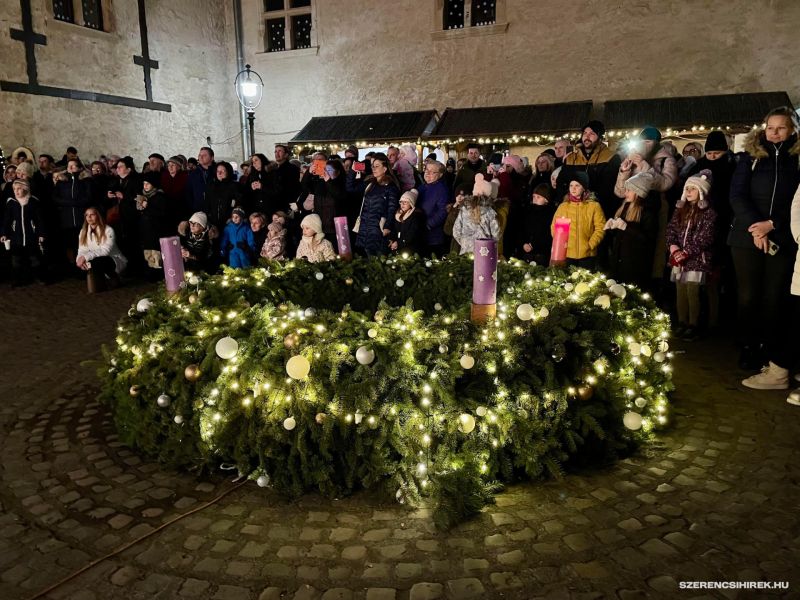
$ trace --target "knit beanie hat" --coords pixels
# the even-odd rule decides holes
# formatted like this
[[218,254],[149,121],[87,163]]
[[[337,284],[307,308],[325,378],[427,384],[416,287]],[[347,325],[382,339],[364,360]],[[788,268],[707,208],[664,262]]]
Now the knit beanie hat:
[[587,128],[592,130],[599,138],[603,138],[605,134],[606,130],[605,126],[601,121],[597,120],[591,120],[584,125],[581,131],[585,131]]
[[499,190],[499,183],[497,180],[487,181],[482,173],[476,174],[472,194],[474,196],[482,196],[494,199],[496,198]]
[[576,170],[569,173],[569,183],[574,181],[579,183],[583,187],[585,191],[589,191],[590,183],[588,173],[585,171],[580,170]]
[[417,162],[417,155],[415,146],[411,144],[405,144],[400,146],[400,155],[414,166]]
[[241,207],[237,206],[232,210],[232,214],[238,214],[242,219],[246,218],[246,214],[245,210]]
[[502,165],[509,165],[513,168],[516,173],[521,174],[524,168],[522,160],[518,155],[509,155],[502,158]]
[[689,186],[698,189],[700,197],[698,203],[698,208],[703,209],[707,208],[709,204],[706,197],[710,190],[713,182],[713,176],[711,170],[705,169],[694,175],[689,177],[686,181],[683,192],[680,199],[676,204],[678,208],[682,207],[686,201],[686,191]]
[[543,154],[544,154],[550,155],[554,160],[556,158],[556,154],[554,149],[549,148],[545,150],[544,149]]
[[155,152],[157,153],[153,153],[148,156],[148,159],[152,158],[156,158],[162,160],[160,161],[165,162],[165,159],[163,155],[159,153]]
[[418,191],[412,188],[401,195],[399,202],[407,201],[411,204],[412,210],[415,208],[418,196]]
[[652,126],[645,126],[638,135],[641,140],[649,140],[657,142],[660,142],[662,138],[661,133],[656,127]]
[[301,222],[301,227],[308,227],[315,232],[314,237],[315,241],[319,242],[324,238],[324,234],[322,230],[322,224],[320,216],[316,214],[312,213],[303,218]]
[[273,222],[277,222],[278,223],[282,226],[284,226],[286,222],[287,216],[283,211],[277,211],[273,214],[272,218]]
[[207,219],[207,215],[203,212],[196,212],[190,217],[189,222],[194,223],[201,225],[204,229],[207,228],[208,223]]
[[552,190],[550,186],[546,184],[540,184],[535,187],[533,191],[533,195],[538,195],[544,198],[549,202],[551,200]]
[[185,169],[185,161],[180,158],[180,157],[176,155],[171,157],[170,157],[167,163],[175,163],[181,170]]
[[160,187],[161,174],[158,172],[150,171],[143,174],[142,178],[143,182],[150,183],[155,189]]
[[714,151],[727,151],[729,148],[725,134],[722,131],[716,130],[709,133],[705,143],[704,150],[705,152]]
[[638,197],[643,199],[647,197],[653,188],[654,178],[652,174],[648,172],[644,172],[635,175],[626,180],[624,184],[625,189],[628,190],[633,191]]

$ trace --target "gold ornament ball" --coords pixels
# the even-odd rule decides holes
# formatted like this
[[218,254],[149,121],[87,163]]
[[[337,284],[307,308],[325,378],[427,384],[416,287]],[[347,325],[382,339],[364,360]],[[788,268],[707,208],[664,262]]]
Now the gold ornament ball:
[[594,391],[592,387],[587,385],[588,386],[582,386],[578,387],[577,392],[577,397],[583,401],[587,401],[592,398]]
[[129,391],[130,395],[135,397],[139,395],[140,391],[140,386],[136,385],[132,385],[134,386],[131,386]]
[[288,309],[288,305],[284,303],[283,303],[278,306],[278,308],[283,311],[289,310]]
[[198,298],[196,294],[191,294],[190,296],[189,294],[188,301],[191,305],[192,304],[196,302]]
[[385,316],[383,311],[377,311],[374,316],[374,320],[379,323],[383,321]]
[[327,416],[325,413],[320,412],[316,414],[315,419],[316,423],[319,424],[323,424]]
[[345,279],[345,283],[348,285],[352,285],[353,283],[353,279],[348,277],[348,278]]
[[283,341],[285,348],[292,348],[298,344],[300,340],[299,335],[295,333],[291,333],[286,335]]
[[200,367],[196,364],[189,364],[185,369],[184,374],[186,379],[191,382],[195,382],[200,378],[201,374]]

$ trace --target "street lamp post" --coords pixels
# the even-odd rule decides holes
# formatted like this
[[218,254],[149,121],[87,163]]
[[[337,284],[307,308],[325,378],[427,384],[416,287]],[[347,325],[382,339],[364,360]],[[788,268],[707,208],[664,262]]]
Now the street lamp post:
[[246,64],[245,69],[239,72],[234,81],[237,97],[241,105],[245,110],[247,115],[249,134],[249,146],[248,157],[255,153],[255,141],[254,132],[255,110],[262,100],[263,92],[263,81],[259,74],[252,70],[250,65]]

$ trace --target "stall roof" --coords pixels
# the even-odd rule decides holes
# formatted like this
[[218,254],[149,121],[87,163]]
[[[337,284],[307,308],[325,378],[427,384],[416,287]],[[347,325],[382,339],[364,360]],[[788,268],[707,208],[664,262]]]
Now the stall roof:
[[294,143],[335,142],[378,141],[413,141],[430,134],[435,125],[438,114],[434,109],[419,111],[314,117],[289,142]]
[[446,108],[431,137],[435,139],[502,135],[528,135],[560,133],[579,130],[587,122],[592,106],[592,100],[549,104],[504,106],[471,108]]
[[761,122],[766,113],[775,107],[792,105],[787,92],[761,92],[702,96],[609,101],[605,102],[604,121],[608,128],[619,129],[633,129],[651,125],[659,128],[686,129],[702,125],[706,127],[750,127]]

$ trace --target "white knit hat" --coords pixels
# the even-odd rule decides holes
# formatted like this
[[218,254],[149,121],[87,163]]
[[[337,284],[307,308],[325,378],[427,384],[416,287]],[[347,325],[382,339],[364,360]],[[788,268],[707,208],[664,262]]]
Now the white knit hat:
[[706,196],[710,191],[713,179],[712,172],[708,169],[704,169],[695,175],[688,177],[684,185],[684,189],[680,199],[675,206],[679,208],[686,202],[686,188],[691,187],[698,189],[700,197],[698,203],[698,208],[703,209],[707,208],[709,204]]
[[203,212],[196,212],[190,217],[189,222],[192,223],[196,223],[200,225],[205,229],[208,223],[207,220],[207,215]]
[[418,197],[418,191],[413,188],[403,193],[399,200],[400,202],[404,201],[408,201],[411,205],[412,209],[415,208]]
[[496,199],[499,191],[499,183],[497,180],[487,181],[482,173],[478,173],[475,177],[474,188],[473,186],[472,196],[483,196]]
[[314,238],[318,242],[324,239],[324,234],[322,230],[322,222],[320,216],[316,214],[312,213],[303,218],[301,222],[301,227],[308,227],[315,232]]

